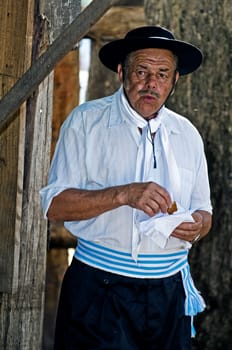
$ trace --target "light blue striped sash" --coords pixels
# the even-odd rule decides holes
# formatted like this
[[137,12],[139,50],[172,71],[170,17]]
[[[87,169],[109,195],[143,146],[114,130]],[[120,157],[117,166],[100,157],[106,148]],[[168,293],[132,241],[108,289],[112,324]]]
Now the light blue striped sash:
[[111,272],[130,277],[143,278],[164,278],[175,274],[188,264],[187,257],[187,250],[179,251],[175,253],[167,254],[139,254],[137,261],[135,262],[130,253],[121,252],[101,246],[95,243],[80,239],[78,242],[78,246],[74,256],[83,262],[98,268]]
[[[174,253],[156,254],[139,254],[137,261],[134,261],[130,253],[122,252],[107,248],[98,244],[81,239],[78,240],[78,245],[74,254],[75,258],[89,265],[109,272],[118,274],[129,277],[142,278],[164,278],[175,274],[181,272],[186,297],[185,304],[185,314],[193,317],[193,316],[205,309],[205,303],[199,292],[196,288],[192,279],[188,262],[188,250],[182,250]],[[195,336],[195,331],[192,325],[192,336]]]

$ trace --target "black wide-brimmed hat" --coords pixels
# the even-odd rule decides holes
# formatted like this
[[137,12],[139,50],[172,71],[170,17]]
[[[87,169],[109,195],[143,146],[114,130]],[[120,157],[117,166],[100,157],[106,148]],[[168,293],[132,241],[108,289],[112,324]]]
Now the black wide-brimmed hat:
[[199,67],[202,61],[203,57],[201,50],[192,44],[182,41],[176,40],[172,32],[164,28],[157,26],[143,26],[129,31],[123,39],[119,39],[108,43],[101,48],[99,52],[99,57],[102,63],[108,68],[116,72],[118,64],[123,62],[127,54],[137,50],[148,48],[158,48],[167,49],[173,52],[178,58],[178,70],[180,75],[185,75],[191,73]]

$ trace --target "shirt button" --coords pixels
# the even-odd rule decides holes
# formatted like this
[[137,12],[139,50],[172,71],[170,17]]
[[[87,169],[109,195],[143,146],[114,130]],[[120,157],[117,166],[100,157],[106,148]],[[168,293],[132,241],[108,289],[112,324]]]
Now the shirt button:
[[109,282],[109,279],[105,279],[103,280],[104,284],[107,284],[105,285],[109,284],[110,280]]

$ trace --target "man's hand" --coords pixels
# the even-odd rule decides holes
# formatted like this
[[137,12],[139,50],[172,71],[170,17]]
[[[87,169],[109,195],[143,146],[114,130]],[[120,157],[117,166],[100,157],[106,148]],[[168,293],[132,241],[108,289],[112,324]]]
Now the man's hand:
[[148,182],[146,183],[133,183],[128,185],[127,192],[127,204],[132,207],[144,211],[147,215],[152,216],[160,212],[167,213],[167,209],[170,207],[172,202],[169,194],[164,188],[153,182]]
[[193,243],[205,236],[209,231],[211,227],[211,214],[205,211],[200,211],[200,210],[193,213],[192,216],[195,222],[194,223],[190,222],[184,222],[179,225],[172,233],[171,236],[174,237]]

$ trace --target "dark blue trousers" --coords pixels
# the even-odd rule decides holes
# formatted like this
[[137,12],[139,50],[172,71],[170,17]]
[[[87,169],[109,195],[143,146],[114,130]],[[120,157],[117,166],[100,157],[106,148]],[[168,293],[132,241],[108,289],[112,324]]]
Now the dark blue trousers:
[[153,350],[191,350],[191,317],[184,315],[184,304],[185,296],[180,273],[170,277],[161,279],[140,279],[121,276],[100,270],[89,266],[78,261],[74,258],[65,275],[62,286],[58,311],[55,339],[55,350]]

